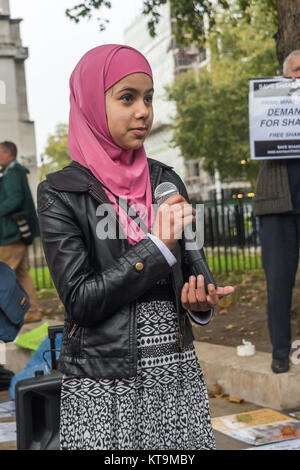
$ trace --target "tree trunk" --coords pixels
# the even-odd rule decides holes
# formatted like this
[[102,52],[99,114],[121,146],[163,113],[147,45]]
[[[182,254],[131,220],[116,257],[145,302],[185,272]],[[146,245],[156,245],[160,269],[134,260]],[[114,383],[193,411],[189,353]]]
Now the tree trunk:
[[276,51],[279,62],[282,66],[284,60],[290,52],[296,49],[300,49],[300,0],[277,0],[278,20],[278,31],[275,36],[276,42]]

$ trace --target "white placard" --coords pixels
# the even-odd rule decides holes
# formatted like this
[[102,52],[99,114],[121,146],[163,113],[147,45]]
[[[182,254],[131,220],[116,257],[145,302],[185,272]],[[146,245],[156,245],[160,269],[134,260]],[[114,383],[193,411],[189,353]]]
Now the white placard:
[[250,151],[252,160],[265,160],[295,158],[300,158],[300,79],[293,80],[283,77],[272,77],[274,78],[251,79],[249,82],[249,109]]
[[15,415],[15,402],[12,400],[8,401],[1,401],[0,404],[0,418],[14,417]]
[[9,442],[15,442],[16,440],[16,422],[14,421],[12,422],[0,422],[0,443]]

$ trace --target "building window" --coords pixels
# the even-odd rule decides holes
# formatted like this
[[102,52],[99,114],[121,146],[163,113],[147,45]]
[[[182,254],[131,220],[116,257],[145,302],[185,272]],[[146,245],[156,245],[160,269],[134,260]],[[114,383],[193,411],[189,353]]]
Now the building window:
[[200,174],[199,161],[191,160],[189,160],[185,162],[185,163],[187,171],[187,176],[190,177],[200,176]]

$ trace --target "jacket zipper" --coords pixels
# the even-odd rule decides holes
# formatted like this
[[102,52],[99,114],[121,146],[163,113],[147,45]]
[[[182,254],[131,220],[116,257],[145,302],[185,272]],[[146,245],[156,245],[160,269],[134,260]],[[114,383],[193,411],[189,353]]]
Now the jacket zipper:
[[69,340],[71,337],[72,339],[72,337],[78,328],[78,326],[75,322],[74,324],[68,335]]

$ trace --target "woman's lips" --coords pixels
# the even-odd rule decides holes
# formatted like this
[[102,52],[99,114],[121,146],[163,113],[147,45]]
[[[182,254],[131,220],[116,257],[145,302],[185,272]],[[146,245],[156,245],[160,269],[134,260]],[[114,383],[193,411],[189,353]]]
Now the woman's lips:
[[147,131],[147,128],[134,128],[130,129],[134,134],[138,136],[142,136],[146,135]]

